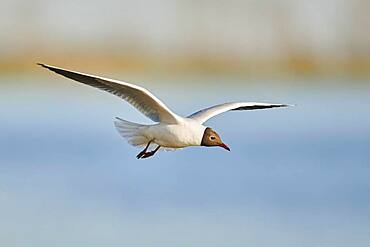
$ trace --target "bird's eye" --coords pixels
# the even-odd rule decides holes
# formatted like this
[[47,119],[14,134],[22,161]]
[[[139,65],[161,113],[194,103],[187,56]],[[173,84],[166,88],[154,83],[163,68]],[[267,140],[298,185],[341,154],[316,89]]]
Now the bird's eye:
[[211,140],[215,140],[216,139],[215,136],[211,136],[210,138]]

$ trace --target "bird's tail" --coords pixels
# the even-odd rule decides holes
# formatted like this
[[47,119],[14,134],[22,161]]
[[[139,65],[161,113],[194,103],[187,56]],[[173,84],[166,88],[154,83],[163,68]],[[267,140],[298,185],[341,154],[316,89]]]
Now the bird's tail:
[[114,122],[116,128],[120,135],[126,139],[127,139],[128,143],[129,143],[134,146],[139,146],[146,145],[149,141],[143,134],[143,130],[146,129],[146,125],[139,124],[127,121],[120,118],[116,117],[116,119]]

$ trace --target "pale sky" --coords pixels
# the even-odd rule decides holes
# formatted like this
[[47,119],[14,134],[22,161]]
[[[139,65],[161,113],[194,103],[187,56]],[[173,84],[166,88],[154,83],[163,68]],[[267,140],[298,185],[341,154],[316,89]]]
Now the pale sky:
[[363,0],[306,0],[250,0],[218,1],[154,0],[123,1],[113,0],[98,1],[66,0],[62,1],[52,0],[2,0],[0,9],[1,53],[10,53],[30,46],[34,43],[41,43],[52,48],[54,45],[71,47],[100,46],[109,46],[121,48],[135,47],[145,52],[153,53],[166,51],[179,54],[194,50],[206,51],[207,53],[228,54],[244,56],[279,56],[292,49],[315,54],[328,54],[345,55],[355,49],[369,53],[370,33],[365,31],[370,20],[370,4]]

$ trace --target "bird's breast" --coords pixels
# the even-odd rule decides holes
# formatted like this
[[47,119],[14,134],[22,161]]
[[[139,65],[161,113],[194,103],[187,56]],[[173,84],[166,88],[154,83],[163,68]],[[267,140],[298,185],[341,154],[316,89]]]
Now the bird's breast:
[[179,148],[190,146],[200,146],[201,142],[205,128],[205,127],[200,124],[191,124],[186,123],[182,124],[170,124],[172,125],[165,124],[161,124],[153,125],[148,128],[148,134],[149,138],[154,140],[157,144],[164,147]]

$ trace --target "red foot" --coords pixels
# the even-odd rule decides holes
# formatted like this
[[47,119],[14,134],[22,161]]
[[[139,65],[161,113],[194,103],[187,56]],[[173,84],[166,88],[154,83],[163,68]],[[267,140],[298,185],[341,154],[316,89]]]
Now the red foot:
[[156,153],[153,151],[149,152],[147,152],[142,155],[141,157],[142,159],[150,157],[154,155]]

